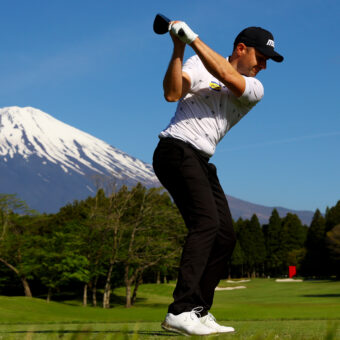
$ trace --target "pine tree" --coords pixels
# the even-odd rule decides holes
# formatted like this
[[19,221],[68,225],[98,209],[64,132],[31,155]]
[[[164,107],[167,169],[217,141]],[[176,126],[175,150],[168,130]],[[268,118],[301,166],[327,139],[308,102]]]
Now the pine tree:
[[287,273],[288,270],[288,266],[293,265],[299,266],[305,251],[304,249],[304,245],[307,234],[307,227],[303,226],[299,218],[296,214],[288,213],[282,222],[281,244],[280,251],[280,255],[282,259],[282,264],[281,269],[282,273]]
[[264,232],[266,249],[267,256],[266,257],[267,275],[275,276],[279,275],[279,270],[282,265],[283,260],[280,255],[281,254],[280,250],[281,244],[281,235],[282,221],[276,209],[273,209],[271,216],[269,220],[269,224],[264,228]]
[[314,215],[310,226],[308,230],[306,242],[306,256],[303,262],[303,267],[302,267],[304,275],[311,276],[315,276],[319,277],[326,274],[327,251],[325,243],[325,226],[326,228],[325,220],[320,211],[317,209]]
[[245,256],[240,244],[241,243],[237,240],[231,259],[231,264],[233,271],[234,274],[240,277],[243,277],[243,268],[245,260]]
[[247,271],[249,276],[255,277],[256,273],[263,272],[263,266],[266,254],[265,249],[264,239],[260,224],[256,215],[254,214],[249,222],[249,220],[244,221],[240,226],[239,231],[239,238],[240,244],[245,256]]
[[326,237],[326,245],[328,249],[329,253],[329,257],[331,266],[331,270],[330,274],[332,275],[336,275],[337,279],[340,279],[340,224],[338,224],[329,231],[327,232]]
[[340,224],[340,201],[338,201],[336,205],[333,207],[329,209],[327,208],[325,217],[326,221],[326,232],[330,231],[332,228],[339,224]]

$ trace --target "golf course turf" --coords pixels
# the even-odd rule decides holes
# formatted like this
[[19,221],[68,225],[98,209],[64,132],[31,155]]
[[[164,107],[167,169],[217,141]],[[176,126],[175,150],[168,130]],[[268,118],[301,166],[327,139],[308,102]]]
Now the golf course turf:
[[[222,290],[216,291],[212,313],[221,324],[231,326],[236,329],[236,333],[210,336],[216,339],[328,339],[340,339],[340,282],[328,280],[296,282],[277,282],[273,279],[254,279],[248,282],[233,282],[221,281],[219,287],[239,288],[232,290]],[[100,307],[83,307],[79,300],[70,300],[48,303],[43,299],[19,297],[8,297],[0,296],[0,339],[141,339],[174,339],[181,336],[161,330],[160,324],[166,314],[167,306],[171,300],[174,283],[169,284],[145,284],[140,287],[137,301],[134,307],[127,309],[121,304],[113,304],[111,309],[104,310]],[[114,291],[114,301],[123,301],[124,293],[124,288],[119,288]]]

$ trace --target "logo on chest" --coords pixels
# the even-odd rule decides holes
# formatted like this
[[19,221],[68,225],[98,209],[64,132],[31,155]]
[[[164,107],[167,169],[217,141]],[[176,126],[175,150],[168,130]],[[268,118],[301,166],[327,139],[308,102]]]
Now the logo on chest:
[[217,92],[220,92],[221,90],[221,86],[217,83],[215,81],[211,81],[209,85],[209,88]]

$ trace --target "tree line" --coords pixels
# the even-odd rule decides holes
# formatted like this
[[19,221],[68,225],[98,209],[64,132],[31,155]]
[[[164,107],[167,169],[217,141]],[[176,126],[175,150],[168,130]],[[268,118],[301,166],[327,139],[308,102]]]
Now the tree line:
[[325,216],[317,209],[309,226],[303,225],[296,214],[288,213],[284,218],[280,217],[277,210],[273,209],[268,223],[261,226],[256,215],[249,220],[240,219],[234,224],[237,236],[237,243],[230,264],[231,275],[253,277],[280,277],[288,275],[288,266],[296,266],[298,275],[308,278],[325,278],[334,277],[340,280],[340,200],[334,207],[326,209]]
[[[130,307],[135,303],[139,287],[142,282],[165,282],[175,280],[182,246],[185,241],[186,229],[179,212],[167,193],[161,188],[148,189],[139,184],[131,188],[125,186],[107,191],[99,189],[95,196],[63,206],[57,214],[39,214],[29,209],[25,203],[14,195],[0,194],[0,295],[23,294],[27,296],[45,296],[48,302],[57,293],[74,293],[82,297],[83,305],[101,306],[108,309],[112,304],[112,289],[119,286],[125,286],[125,306]],[[268,224],[261,226],[256,214],[249,220],[240,219],[234,222],[237,239],[235,250],[229,262],[226,277],[281,277],[287,275],[289,265],[297,265],[298,275],[310,277],[340,277],[340,200],[333,208],[327,208],[324,216],[317,209],[309,227],[302,224],[297,215],[289,213],[281,219],[276,209],[273,210]]]

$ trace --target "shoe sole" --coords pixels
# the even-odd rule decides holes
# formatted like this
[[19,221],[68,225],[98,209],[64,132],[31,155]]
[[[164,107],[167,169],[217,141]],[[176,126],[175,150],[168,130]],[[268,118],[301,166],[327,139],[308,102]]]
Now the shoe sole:
[[207,334],[191,334],[187,333],[183,330],[175,328],[174,328],[167,323],[165,322],[164,321],[161,325],[161,326],[164,330],[172,332],[186,336],[207,336],[221,334],[216,332]]
[[176,328],[171,327],[170,325],[165,322],[164,321],[161,325],[161,326],[164,330],[172,332],[183,335],[188,336],[189,336],[191,335],[183,331]]
[[223,334],[234,333],[237,331],[233,330],[234,331],[229,330],[231,331],[215,331],[219,334]]

